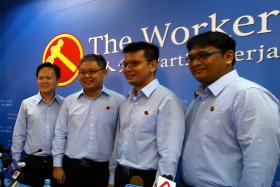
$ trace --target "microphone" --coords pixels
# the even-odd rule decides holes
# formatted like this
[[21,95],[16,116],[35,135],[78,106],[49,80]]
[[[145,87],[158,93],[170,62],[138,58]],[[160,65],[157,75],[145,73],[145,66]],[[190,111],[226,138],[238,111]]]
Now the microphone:
[[13,161],[13,159],[9,157],[4,157],[6,158],[0,158],[1,171],[3,168],[3,170],[9,166]]
[[6,154],[1,154],[4,153],[9,153],[10,151],[11,150],[3,146],[3,144],[0,144],[0,173],[2,173],[4,169],[5,168],[12,162],[11,158],[7,157],[1,158]]
[[11,174],[15,172],[15,171],[19,171],[20,169],[21,168],[26,166],[26,163],[24,162],[18,162],[13,159],[11,163],[8,167],[8,169]]
[[37,151],[33,152],[30,154],[28,155],[33,155],[37,153],[42,151],[42,149],[40,147]]
[[15,171],[12,176],[12,180],[10,185],[8,186],[11,187],[16,187],[18,184],[23,182],[25,177],[24,173],[23,173],[19,171]]
[[22,159],[20,160],[16,160],[18,161],[16,162],[21,161],[25,159],[30,157],[30,156],[42,151],[41,147],[40,149],[36,150],[37,151],[30,153],[32,154],[29,154]]
[[22,168],[26,166],[26,163],[24,162],[19,162],[18,165],[19,168]]
[[31,154],[33,155],[34,154],[42,151],[41,147],[40,149],[39,149],[36,151]]
[[4,155],[7,155],[2,153],[9,153],[10,151],[10,149],[6,147],[2,144],[0,144],[0,172],[2,172],[3,168],[5,168],[12,162],[11,158],[6,157],[2,158]]
[[9,157],[5,157],[7,158],[2,159],[2,162],[0,159],[0,165],[2,164],[0,172],[1,174],[1,182],[3,186],[4,180],[3,182],[4,178],[12,178],[12,183],[15,187],[19,182],[23,181],[24,175],[25,174],[21,173],[20,168],[27,166],[25,162],[16,163],[18,162]]
[[[37,153],[42,151],[42,149],[40,147],[39,149],[34,152],[33,152],[27,155],[32,155],[33,155]],[[27,156],[27,157],[28,157],[29,156]]]
[[5,171],[4,167],[7,167],[9,165],[10,161],[10,159],[8,160],[7,158],[3,158],[2,160],[2,156],[3,156],[1,152],[0,154],[0,186],[4,186],[4,177],[5,179],[4,174],[4,169]]
[[4,173],[9,164],[12,162],[12,159],[8,157],[4,158],[2,158],[1,159],[2,155],[1,153],[0,158],[0,186],[4,186],[4,180],[5,176]]
[[132,185],[131,187],[135,186],[136,187],[145,185],[144,184],[143,178],[137,175],[135,176],[133,176],[130,181],[129,184]]
[[171,181],[175,181],[174,180],[172,175],[160,175],[163,177]]
[[[176,183],[171,180],[167,179],[168,178],[170,177],[165,175],[164,174],[164,178],[163,176],[159,176],[157,181],[156,183],[156,187],[176,187]],[[171,175],[172,179],[173,179],[173,178]]]

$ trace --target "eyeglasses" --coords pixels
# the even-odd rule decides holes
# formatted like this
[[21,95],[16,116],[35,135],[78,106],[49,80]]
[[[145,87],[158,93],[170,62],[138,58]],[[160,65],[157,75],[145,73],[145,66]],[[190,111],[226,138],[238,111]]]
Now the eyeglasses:
[[212,55],[216,53],[221,53],[225,52],[222,50],[218,50],[220,51],[202,51],[195,55],[188,55],[186,59],[186,62],[191,63],[196,59],[200,60],[204,60],[211,56]]
[[142,63],[140,62],[146,61],[150,61],[148,60],[135,60],[133,61],[128,61],[130,62],[123,61],[120,65],[121,68],[124,69],[128,67],[130,68],[134,68],[138,66],[140,64]]
[[91,76],[93,76],[99,71],[104,69],[102,68],[96,70],[82,71],[84,70],[80,71],[79,70],[79,74],[82,76],[85,76],[87,74]]

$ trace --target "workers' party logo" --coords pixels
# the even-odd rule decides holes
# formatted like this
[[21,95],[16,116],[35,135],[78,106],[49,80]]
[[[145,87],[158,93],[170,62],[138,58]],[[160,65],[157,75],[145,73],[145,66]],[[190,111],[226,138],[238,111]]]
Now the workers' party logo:
[[58,86],[66,86],[70,84],[77,78],[78,74],[78,65],[80,60],[83,56],[83,49],[81,44],[77,37],[73,35],[69,34],[61,34],[55,37],[50,41],[45,49],[43,56],[42,63],[49,62],[53,63],[59,66],[61,70],[61,77],[60,82]]

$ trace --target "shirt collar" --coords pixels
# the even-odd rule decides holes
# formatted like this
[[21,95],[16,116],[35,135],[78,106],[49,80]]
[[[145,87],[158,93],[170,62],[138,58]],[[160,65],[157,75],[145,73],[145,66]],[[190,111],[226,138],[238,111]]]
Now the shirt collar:
[[[154,80],[150,82],[150,83],[140,90],[141,93],[147,97],[151,97],[150,96],[153,92],[153,91],[159,87],[160,85],[159,81],[156,79],[154,79]],[[133,94],[133,90],[134,88],[130,91],[129,95],[132,96],[136,96]]]
[[[40,93],[40,91],[39,91],[35,98],[36,100],[36,104],[39,104],[42,100],[43,102],[43,99]],[[62,98],[57,94],[55,94],[54,101],[55,101],[59,104],[61,104],[62,100]]]
[[[108,96],[110,95],[110,93],[109,89],[107,89],[104,85],[99,95],[104,94]],[[83,89],[79,91],[77,95],[77,99],[79,99],[82,95],[88,97],[85,93]]]
[[55,96],[55,100],[59,103],[57,104],[61,104],[63,100],[63,98],[57,94]]
[[215,82],[208,86],[208,88],[212,93],[215,97],[216,96],[228,85],[234,81],[235,81],[235,79],[239,77],[239,75],[237,71],[236,70],[232,70],[232,71],[224,75],[217,80]]

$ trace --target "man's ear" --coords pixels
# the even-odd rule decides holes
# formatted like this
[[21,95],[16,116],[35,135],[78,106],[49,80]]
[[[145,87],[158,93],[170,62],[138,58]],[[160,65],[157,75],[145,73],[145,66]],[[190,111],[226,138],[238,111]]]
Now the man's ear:
[[57,83],[56,85],[57,87],[60,82],[60,79],[58,78],[56,79]]
[[155,72],[157,70],[157,66],[158,62],[157,60],[154,60],[150,61],[150,63],[151,71]]
[[224,55],[226,62],[227,65],[232,65],[233,61],[235,57],[235,52],[233,50],[230,50],[226,51]]
[[102,69],[102,73],[105,78],[108,74],[108,71],[106,67],[103,71]]

